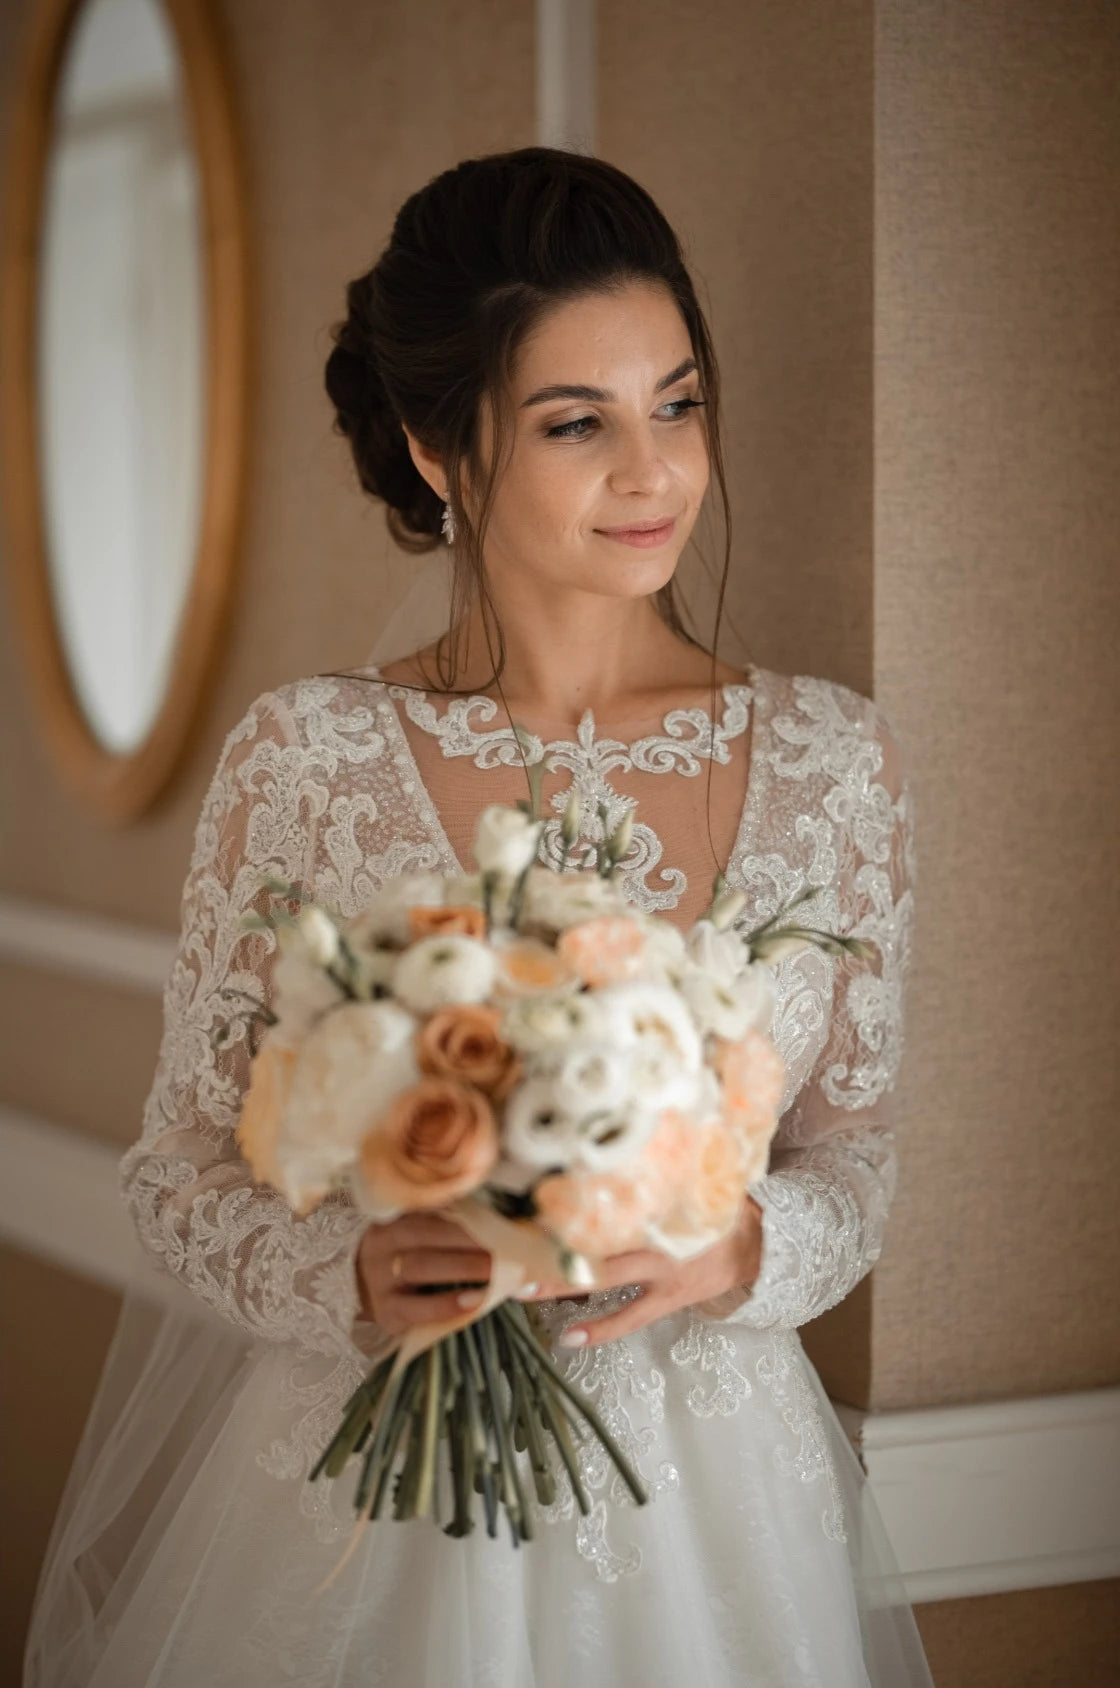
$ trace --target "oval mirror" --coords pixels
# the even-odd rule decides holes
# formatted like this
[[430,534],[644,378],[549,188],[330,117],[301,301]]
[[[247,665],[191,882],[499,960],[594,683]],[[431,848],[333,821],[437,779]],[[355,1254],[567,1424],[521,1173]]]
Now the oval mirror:
[[231,578],[244,457],[246,321],[243,215],[228,96],[210,11],[204,0],[48,0],[35,20],[7,171],[8,222],[3,232],[3,466],[9,561],[32,683],[62,775],[102,818],[121,825],[149,806],[173,772],[213,662]]

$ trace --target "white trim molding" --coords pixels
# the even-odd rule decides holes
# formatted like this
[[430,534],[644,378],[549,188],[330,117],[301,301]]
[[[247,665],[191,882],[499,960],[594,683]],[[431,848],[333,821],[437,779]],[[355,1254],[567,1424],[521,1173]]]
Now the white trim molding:
[[146,994],[161,995],[177,946],[177,938],[164,932],[62,907],[0,894],[0,959],[59,972],[97,983],[108,983]]
[[[868,1414],[837,1404],[837,1414],[859,1452],[912,1604],[1120,1575],[1120,1387],[1019,1400]],[[112,1289],[136,1288],[159,1299],[182,1300],[188,1292],[147,1264],[119,1198],[117,1172],[121,1149],[29,1115],[0,1107],[0,1241]]]
[[1120,1576],[1120,1387],[981,1403],[863,1414],[847,1408],[836,1408],[860,1455],[913,1603]]

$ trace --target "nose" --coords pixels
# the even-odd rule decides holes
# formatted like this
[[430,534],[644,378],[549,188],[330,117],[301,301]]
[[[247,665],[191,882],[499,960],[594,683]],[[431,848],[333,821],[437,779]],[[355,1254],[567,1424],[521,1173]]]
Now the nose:
[[670,469],[663,454],[663,443],[656,438],[650,426],[646,425],[622,430],[618,438],[614,458],[608,478],[611,490],[620,494],[642,494],[656,496],[670,484],[672,478]]

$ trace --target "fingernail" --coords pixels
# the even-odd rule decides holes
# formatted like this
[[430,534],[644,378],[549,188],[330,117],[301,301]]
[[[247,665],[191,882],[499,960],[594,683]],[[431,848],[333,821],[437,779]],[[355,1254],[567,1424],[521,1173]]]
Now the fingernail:
[[535,1282],[530,1282],[521,1286],[515,1293],[515,1298],[520,1299],[527,1299],[536,1295],[539,1289],[539,1284]]
[[457,1298],[457,1305],[464,1310],[469,1310],[481,1305],[485,1297],[486,1291],[473,1290],[460,1293]]
[[580,1347],[586,1344],[588,1340],[588,1332],[584,1329],[566,1329],[559,1337],[559,1345],[572,1348]]

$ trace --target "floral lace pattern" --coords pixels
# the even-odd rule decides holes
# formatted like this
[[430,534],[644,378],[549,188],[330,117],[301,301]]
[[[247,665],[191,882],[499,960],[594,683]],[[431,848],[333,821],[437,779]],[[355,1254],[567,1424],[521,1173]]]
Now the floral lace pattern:
[[[557,1357],[602,1415],[654,1496],[680,1486],[680,1470],[660,1452],[659,1428],[680,1407],[693,1420],[731,1416],[760,1391],[772,1404],[774,1469],[796,1482],[822,1484],[821,1528],[830,1538],[845,1539],[824,1428],[806,1381],[797,1327],[843,1299],[878,1259],[898,1167],[892,1117],[884,1105],[902,1061],[902,1011],[913,915],[914,813],[898,742],[876,704],[836,682],[751,669],[752,685],[725,686],[723,718],[713,727],[704,710],[673,710],[656,732],[630,744],[598,738],[588,710],[573,741],[535,741],[528,753],[568,772],[581,796],[586,850],[626,805],[611,780],[622,773],[693,776],[706,758],[724,763],[753,711],[749,786],[726,878],[749,895],[744,920],[753,926],[810,883],[822,888],[800,911],[807,923],[867,938],[878,952],[874,965],[805,951],[778,964],[774,1035],[788,1067],[782,1117],[767,1175],[752,1188],[764,1212],[762,1269],[756,1284],[663,1319],[664,1363],[653,1363],[645,1334]],[[359,1318],[354,1258],[366,1221],[341,1197],[298,1220],[272,1192],[253,1185],[232,1139],[252,1053],[245,1019],[219,1031],[247,998],[267,1000],[275,943],[272,933],[240,930],[240,915],[267,902],[259,875],[285,879],[350,915],[393,873],[461,868],[407,741],[395,704],[450,757],[468,757],[479,771],[477,805],[490,801],[485,774],[521,760],[511,728],[495,728],[489,699],[456,700],[440,714],[423,695],[370,680],[312,677],[261,695],[229,735],[202,807],[183,895],[180,944],[165,987],[163,1043],[139,1141],[121,1160],[122,1190],[148,1254],[252,1338],[294,1347],[287,1394],[292,1432],[258,1456],[272,1474],[301,1482],[341,1400],[384,1339]],[[580,1461],[593,1512],[576,1523],[577,1550],[606,1581],[638,1571],[641,1552],[609,1541],[607,1502],[628,1501],[613,1468],[586,1444]],[[678,907],[687,882],[645,811],[623,870],[630,899],[651,912]],[[538,1306],[551,1330],[621,1305],[636,1287]],[[325,1486],[302,1485],[319,1535],[339,1530]],[[555,1518],[573,1513],[571,1485],[559,1467]],[[541,853],[556,858],[558,820],[549,821]]]

